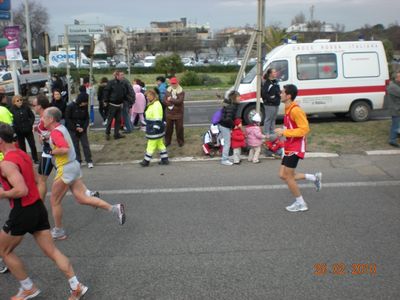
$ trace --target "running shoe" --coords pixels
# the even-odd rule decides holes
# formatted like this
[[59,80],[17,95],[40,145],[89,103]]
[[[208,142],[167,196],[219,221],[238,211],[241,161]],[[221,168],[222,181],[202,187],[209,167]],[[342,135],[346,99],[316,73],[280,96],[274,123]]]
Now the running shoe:
[[62,228],[58,228],[54,227],[51,231],[52,238],[55,240],[64,240],[68,237],[67,236],[64,229]]
[[88,287],[83,285],[84,284],[79,283],[78,286],[79,287],[75,290],[70,290],[70,298],[69,296],[68,300],[78,300],[82,298],[84,296],[88,289]]
[[123,204],[118,204],[116,205],[115,206],[115,211],[117,215],[119,222],[120,225],[123,225],[125,222],[126,218],[124,206]]
[[234,163],[229,160],[223,160],[222,159],[221,164],[227,166],[232,166],[233,164]]
[[100,193],[97,191],[90,191],[90,195],[91,197],[95,197],[99,198],[100,197]]
[[306,204],[307,203],[301,204],[296,201],[291,205],[286,207],[286,210],[290,212],[291,212],[307,211],[308,209],[308,208]]
[[37,288],[34,286],[29,290],[25,290],[22,288],[20,288],[18,294],[12,297],[11,296],[11,300],[23,300],[32,299],[39,295],[41,291]]
[[316,174],[315,172],[315,176],[316,178],[314,182],[316,189],[316,191],[320,191],[322,187],[322,174],[321,172],[317,172]]
[[93,168],[94,166],[92,162],[89,162],[87,165],[89,169]]
[[6,273],[8,270],[7,266],[6,266],[1,258],[0,259],[0,273]]

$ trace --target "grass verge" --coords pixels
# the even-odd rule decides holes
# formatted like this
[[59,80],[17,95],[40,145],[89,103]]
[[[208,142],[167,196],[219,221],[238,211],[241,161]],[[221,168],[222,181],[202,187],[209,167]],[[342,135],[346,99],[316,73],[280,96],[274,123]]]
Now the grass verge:
[[[328,122],[324,123],[314,122],[310,124],[311,131],[308,137],[308,152],[332,152],[340,154],[360,154],[367,150],[390,149],[394,149],[387,143],[390,124],[390,120],[379,120],[360,123],[356,123],[349,121]],[[91,145],[103,145],[102,149],[98,151],[93,151],[93,158],[95,163],[114,162],[140,160],[143,158],[147,141],[142,131],[136,130],[124,139],[106,141],[104,132],[90,132],[89,137]],[[185,143],[184,147],[178,147],[174,135],[171,146],[167,147],[170,158],[179,157],[204,157],[201,147],[203,135],[207,128],[190,128],[185,128]],[[158,158],[158,154],[155,154],[154,158]]]

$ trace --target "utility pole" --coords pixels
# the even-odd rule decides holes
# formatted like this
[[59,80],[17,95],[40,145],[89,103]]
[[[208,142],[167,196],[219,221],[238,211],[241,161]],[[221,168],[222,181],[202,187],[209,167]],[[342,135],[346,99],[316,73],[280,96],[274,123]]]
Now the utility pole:
[[257,76],[256,80],[257,84],[256,95],[256,112],[260,114],[261,93],[261,89],[263,69],[262,46],[264,27],[264,16],[265,4],[264,6],[265,0],[258,0],[258,20],[257,25],[258,23],[257,34]]
[[[13,81],[14,91],[14,95],[20,95],[19,82],[17,71],[16,61],[15,60],[11,60],[10,63],[12,77]],[[11,16],[10,25],[13,26],[14,24],[13,17],[13,13],[14,12],[10,11]]]
[[31,43],[32,39],[31,35],[30,20],[29,13],[28,0],[25,0],[25,12],[26,26],[27,44],[29,68],[29,72],[32,73],[33,73],[32,60],[32,47]]
[[66,70],[67,76],[66,74],[67,80],[67,84],[68,100],[71,99],[71,91],[70,78],[71,78],[70,71],[69,54],[69,50],[68,31],[68,25],[65,25],[64,44],[66,51],[66,61],[67,67],[66,65]]
[[45,32],[44,35],[45,50],[46,58],[46,70],[48,78],[47,84],[48,96],[49,101],[50,103],[52,99],[51,86],[51,78],[50,63],[49,54],[50,50],[49,47],[50,43],[49,40],[49,36],[47,32]]

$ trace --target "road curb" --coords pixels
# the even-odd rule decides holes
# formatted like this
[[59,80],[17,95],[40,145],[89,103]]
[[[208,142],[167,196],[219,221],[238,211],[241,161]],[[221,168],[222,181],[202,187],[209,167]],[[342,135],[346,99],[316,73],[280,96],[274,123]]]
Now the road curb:
[[[180,157],[170,158],[170,162],[197,162],[218,161],[222,158],[218,157],[195,157],[189,156],[187,157]],[[314,152],[306,152],[306,158],[331,158],[340,157],[340,155],[336,153]],[[365,155],[371,156],[374,155],[400,155],[400,150],[373,150],[371,151],[364,151]],[[96,163],[96,165],[115,165],[138,164],[143,160],[133,160],[131,161],[110,162]],[[277,160],[277,159],[270,157],[260,157],[261,160]],[[247,156],[241,155],[242,160],[247,159]],[[152,160],[157,162],[157,159]]]
[[[189,156],[187,157],[180,157],[170,158],[171,163],[172,162],[200,162],[215,161],[219,161],[222,159],[219,157],[197,157]],[[324,158],[339,157],[339,155],[335,153],[322,153],[324,152],[319,153],[315,152],[311,153],[310,151],[310,153],[306,153],[306,158]],[[132,160],[132,161],[110,162],[96,163],[96,165],[117,165],[136,164],[140,163],[142,160]],[[277,160],[276,158],[270,157],[260,157],[261,160]],[[242,160],[246,160],[247,156],[242,155],[241,158]],[[155,162],[158,159],[154,159]]]
[[400,150],[374,150],[370,151],[365,151],[366,155],[398,155],[400,154]]

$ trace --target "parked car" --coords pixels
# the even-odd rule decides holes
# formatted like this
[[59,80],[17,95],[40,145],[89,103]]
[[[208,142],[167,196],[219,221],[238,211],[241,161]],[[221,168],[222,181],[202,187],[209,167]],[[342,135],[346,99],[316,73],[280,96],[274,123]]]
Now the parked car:
[[146,56],[144,60],[144,67],[153,67],[155,63],[156,57],[154,56]]
[[110,67],[109,63],[105,60],[94,60],[93,63],[93,68],[100,69],[108,68]]
[[[19,74],[17,71],[17,79],[20,87],[21,95],[37,95],[41,88],[45,87],[47,80],[48,82],[48,77],[46,73]],[[14,81],[11,71],[2,71],[0,74],[0,86],[3,86],[5,88],[6,94],[14,94]]]
[[133,64],[133,67],[144,67],[144,62],[137,62]]
[[127,69],[128,67],[127,63],[123,62],[119,62],[115,67],[121,69]]

